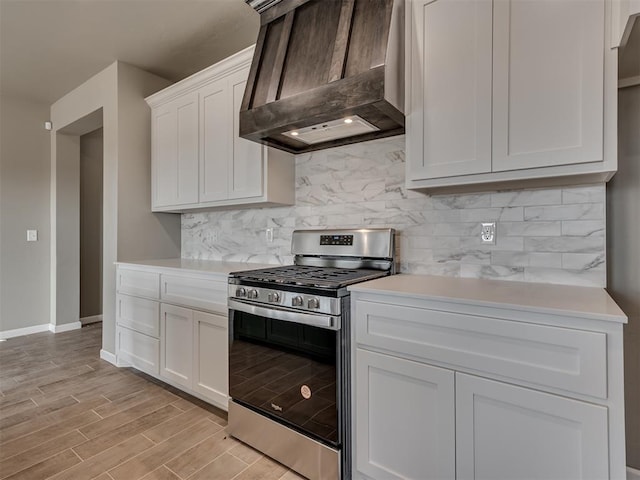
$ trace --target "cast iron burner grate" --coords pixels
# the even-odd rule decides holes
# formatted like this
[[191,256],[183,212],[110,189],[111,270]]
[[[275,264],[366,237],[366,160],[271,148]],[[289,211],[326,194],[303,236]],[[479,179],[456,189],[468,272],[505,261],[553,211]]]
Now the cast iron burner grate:
[[348,285],[380,277],[386,275],[386,272],[370,269],[354,269],[327,267],[319,267],[296,265],[286,266],[232,273],[232,277],[247,281],[270,283],[285,285],[310,286],[317,287],[338,289]]

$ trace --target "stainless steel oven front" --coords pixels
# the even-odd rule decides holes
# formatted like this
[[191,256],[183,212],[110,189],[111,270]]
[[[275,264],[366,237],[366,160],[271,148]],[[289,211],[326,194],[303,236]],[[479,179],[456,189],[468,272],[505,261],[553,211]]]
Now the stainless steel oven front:
[[350,478],[350,424],[349,305],[349,296],[331,298],[340,313],[336,315],[323,313],[303,312],[281,306],[266,305],[248,300],[229,299],[230,342],[229,355],[229,433],[311,479]]

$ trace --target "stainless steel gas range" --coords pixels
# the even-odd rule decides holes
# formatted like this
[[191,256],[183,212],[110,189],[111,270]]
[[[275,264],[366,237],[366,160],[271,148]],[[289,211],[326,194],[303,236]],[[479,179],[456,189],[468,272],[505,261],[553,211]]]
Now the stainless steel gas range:
[[354,230],[299,230],[292,233],[292,252],[295,256],[294,265],[231,273],[229,280],[229,314],[230,328],[229,389],[230,393],[228,430],[231,435],[261,451],[310,479],[347,479],[351,477],[350,388],[350,306],[348,285],[395,273],[394,229],[358,229]]

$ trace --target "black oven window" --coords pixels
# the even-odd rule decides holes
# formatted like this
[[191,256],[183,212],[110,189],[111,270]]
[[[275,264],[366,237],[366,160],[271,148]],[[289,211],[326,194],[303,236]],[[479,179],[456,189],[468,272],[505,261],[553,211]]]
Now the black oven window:
[[338,426],[336,376],[336,351],[338,339],[337,332],[316,327],[265,318],[236,311],[233,313],[229,365],[229,381],[230,395],[236,402],[253,409],[332,446],[338,445]]

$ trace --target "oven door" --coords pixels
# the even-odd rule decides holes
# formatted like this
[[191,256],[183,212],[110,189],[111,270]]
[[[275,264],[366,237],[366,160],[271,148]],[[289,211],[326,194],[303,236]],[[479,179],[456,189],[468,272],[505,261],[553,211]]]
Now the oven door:
[[229,298],[230,339],[229,358],[229,396],[237,403],[277,421],[332,447],[336,447],[342,442],[338,421],[338,401],[340,393],[337,388],[336,375],[340,342],[340,317],[304,313],[278,308],[268,308]]

